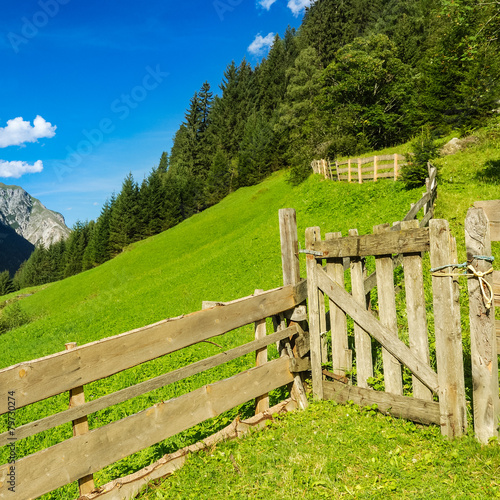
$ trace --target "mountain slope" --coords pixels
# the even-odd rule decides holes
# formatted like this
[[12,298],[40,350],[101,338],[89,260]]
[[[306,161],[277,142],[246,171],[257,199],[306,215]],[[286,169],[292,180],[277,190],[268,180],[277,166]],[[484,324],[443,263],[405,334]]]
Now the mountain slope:
[[0,222],[9,226],[21,236],[36,246],[43,245],[47,248],[52,244],[66,238],[70,234],[70,229],[66,226],[63,215],[48,209],[37,199],[32,196],[19,186],[0,184]]
[[7,270],[13,275],[22,263],[29,258],[34,249],[34,245],[18,234],[11,227],[0,222],[0,272]]

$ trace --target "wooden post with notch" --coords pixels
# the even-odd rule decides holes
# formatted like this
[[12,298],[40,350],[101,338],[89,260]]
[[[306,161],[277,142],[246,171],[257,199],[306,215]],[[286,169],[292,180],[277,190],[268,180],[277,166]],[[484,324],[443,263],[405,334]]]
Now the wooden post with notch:
[[[309,320],[311,364],[313,391],[313,397],[320,400],[323,399],[323,379],[321,362],[322,358],[321,349],[320,311],[319,296],[320,296],[318,287],[316,271],[317,262],[315,256],[307,253],[306,257],[307,275]],[[321,241],[320,227],[308,227],[305,233],[305,241],[306,249],[310,249],[311,243],[317,241]]]
[[[297,228],[296,213],[294,209],[288,208],[279,210],[279,220],[281,249],[282,263],[283,285],[297,285],[300,281],[300,266],[298,244],[298,235]],[[299,408],[303,409],[307,408],[308,403],[302,381],[301,374],[295,374],[292,389],[292,395],[297,402]]]
[[[80,386],[70,390],[69,408],[71,408],[85,404],[84,386]],[[95,489],[93,474],[88,474],[78,480],[80,496],[83,496],[91,492]],[[89,429],[87,415],[73,421],[73,436],[76,437],[88,433]],[[65,347],[68,351],[77,348],[77,343],[75,342],[65,343]]]
[[[452,267],[446,267],[441,276],[439,271],[433,272],[432,280],[435,332],[436,356],[439,391],[439,398],[441,421],[441,433],[449,438],[459,437],[466,432],[467,426],[464,371],[460,313],[458,277],[448,275],[457,269]],[[456,243],[450,232],[448,221],[440,219],[432,219],[430,223],[430,259],[432,268],[457,264]]]
[[[385,326],[397,337],[398,328],[394,284],[394,269],[393,260],[391,255],[376,256],[376,271],[380,321]],[[397,395],[403,395],[401,363],[384,348],[382,348],[383,368],[384,373],[385,391]],[[381,234],[390,230],[389,224],[375,226],[373,230],[374,234]]]
[[[489,298],[490,292],[487,285],[483,283],[477,278],[469,278],[468,283],[469,298],[473,395],[474,431],[477,438],[481,443],[488,443],[489,439],[498,436],[499,398],[498,362],[495,326],[495,309],[493,299],[489,307],[483,292]],[[491,256],[491,244],[489,224],[488,218],[482,208],[470,207],[465,222],[465,239],[467,251],[467,262],[479,272],[485,273],[491,269],[491,263],[483,259],[476,259],[475,256]],[[487,274],[483,277],[492,287],[493,281],[493,274]]]
[[[369,388],[367,380],[373,376],[373,364],[371,348],[371,337],[361,326],[355,323],[354,328],[356,359],[357,385],[364,388]],[[356,302],[365,309],[367,309],[367,295],[364,288],[364,283],[366,271],[363,258],[358,257],[351,257],[350,267],[351,273],[352,295]],[[348,233],[351,236],[358,236],[358,229],[350,229]]]

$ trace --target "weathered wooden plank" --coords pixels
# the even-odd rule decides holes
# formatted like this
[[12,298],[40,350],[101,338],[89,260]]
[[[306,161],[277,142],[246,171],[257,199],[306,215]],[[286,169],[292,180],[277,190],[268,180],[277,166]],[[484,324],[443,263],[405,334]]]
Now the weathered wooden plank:
[[335,381],[323,381],[325,399],[333,400],[339,403],[345,403],[349,401],[361,406],[371,406],[376,404],[380,412],[424,424],[439,424],[440,420],[439,403],[431,401],[421,400],[416,398],[401,396],[345,384]]
[[[293,208],[279,210],[279,222],[282,262],[283,284],[297,286],[300,282],[300,268],[298,244],[298,235],[297,228],[296,213]],[[292,395],[297,402],[300,409],[307,409],[308,403],[301,376],[295,374],[292,389]],[[307,319],[307,312],[305,302],[302,306],[298,306],[294,311],[295,315],[290,316],[291,321],[296,321],[295,317],[301,317],[302,322]],[[285,346],[290,357],[293,356],[293,352],[289,353],[290,343]],[[304,290],[305,293],[304,300],[307,294],[307,286]],[[298,311],[300,307],[304,311]],[[306,328],[305,323],[302,324]]]
[[421,228],[417,230],[405,231],[392,231],[385,233],[375,235],[371,234],[360,236],[350,236],[339,239],[312,242],[310,249],[324,253],[322,258],[355,257],[359,257],[373,255],[383,255],[404,253],[423,252],[429,250],[429,232],[427,228]]
[[[297,323],[283,330],[269,335],[264,338],[237,347],[191,364],[173,371],[123,389],[73,408],[21,426],[16,429],[16,438],[21,439],[52,428],[120,403],[159,388],[205,371],[272,344],[291,337],[298,333],[303,336],[304,332]],[[9,433],[0,434],[0,447],[8,444]]]
[[[269,408],[269,396],[267,393],[257,397],[255,401],[256,405],[255,413],[257,414],[263,412]],[[266,319],[262,319],[255,322],[255,340],[257,341],[262,339],[266,337],[267,333],[266,328]],[[260,366],[268,362],[268,357],[267,346],[256,350],[256,366]],[[261,289],[255,289],[254,295],[262,294],[265,291]]]
[[[380,322],[397,337],[398,325],[395,299],[394,282],[394,273],[392,256],[376,256],[377,290]],[[397,395],[403,395],[403,388],[401,366],[398,360],[394,357],[383,347],[382,351],[385,391]],[[382,234],[390,230],[389,224],[375,226],[373,229],[374,234]]]
[[[496,346],[495,313],[494,307],[487,308],[481,290],[482,285],[478,279],[472,278],[468,280],[472,370],[473,392],[474,432],[479,441],[486,444],[490,438],[498,437],[498,417],[500,413],[498,405],[499,384],[498,377],[498,359]],[[474,259],[473,255],[491,255],[491,247],[489,227],[489,222],[482,208],[470,207],[465,222],[465,238],[467,253],[467,260],[478,272],[485,272],[491,269],[491,263],[478,259]],[[492,281],[492,275],[485,275],[484,279],[491,285]]]
[[[349,349],[347,327],[347,322],[345,313],[330,300],[329,306],[330,312],[330,320],[332,340],[332,369],[334,374],[338,375],[345,376],[346,372],[352,370],[352,354]],[[327,274],[343,288],[345,288],[343,258],[327,259],[326,270]],[[327,241],[336,238],[341,238],[341,232],[335,233],[327,233],[325,237]]]
[[300,267],[297,228],[296,215],[295,209],[279,209],[279,221],[282,265],[283,281],[284,285],[296,285],[300,280]]
[[[430,358],[427,323],[425,298],[423,278],[423,267],[421,254],[405,254],[403,258],[404,273],[406,296],[406,310],[408,322],[409,338],[410,348],[421,361],[430,366]],[[414,376],[412,376],[412,384],[413,394],[415,398],[432,401],[432,392]],[[419,222],[415,220],[411,221],[403,221],[401,224],[404,230],[414,229],[419,227]]]
[[[35,498],[102,468],[123,458],[187,429],[264,393],[292,382],[293,377],[288,368],[290,360],[286,357],[274,360],[262,366],[253,368],[229,378],[206,386],[174,399],[161,403],[141,412],[91,431],[85,435],[75,437],[16,461],[16,475],[23,480],[16,485],[16,494],[19,499]],[[9,464],[0,466],[0,498],[10,498],[6,480]]]
[[474,207],[483,209],[487,218],[489,222],[500,222],[500,198],[495,200],[477,201],[474,203]]
[[[0,370],[0,386],[16,392],[16,402],[18,408],[116,373],[139,364],[196,343],[227,332],[265,317],[273,315],[298,305],[295,299],[298,293],[299,287],[286,286],[222,306],[197,312],[181,317],[162,321],[136,330],[81,346],[71,351],[62,352],[32,361],[28,361]],[[0,398],[0,415],[7,412],[7,398]]]
[[[459,288],[457,278],[446,276],[440,276],[435,273],[432,278],[435,330],[436,356],[439,385],[439,398],[441,414],[441,433],[450,438],[463,435],[467,427],[464,374],[459,302]],[[432,268],[458,263],[447,220],[433,219],[430,223],[430,233],[431,249],[430,258]]]
[[[361,387],[368,387],[367,380],[373,376],[373,366],[370,335],[365,331],[359,323],[355,323],[354,330],[356,357],[356,362],[357,384]],[[367,297],[364,287],[364,281],[366,272],[364,262],[361,258],[351,258],[350,269],[351,273],[352,299],[362,308],[366,310],[368,306],[367,301]],[[348,231],[350,237],[354,237],[358,234],[356,229],[352,229]]]
[[[314,398],[319,400],[323,399],[322,388],[322,373],[321,358],[322,360],[321,348],[320,311],[318,287],[316,277],[316,260],[314,255],[306,254],[308,293],[309,326],[310,338],[310,347],[313,394]],[[306,229],[305,236],[305,241],[306,249],[310,249],[313,243],[321,239],[320,227],[311,227]]]
[[422,382],[434,392],[437,393],[439,388],[437,375],[430,367],[420,361],[402,341],[395,337],[393,332],[388,331],[373,315],[360,305],[343,289],[335,282],[318,266],[317,271],[318,286],[343,310],[359,325],[379,342],[394,356],[402,363],[408,367]]

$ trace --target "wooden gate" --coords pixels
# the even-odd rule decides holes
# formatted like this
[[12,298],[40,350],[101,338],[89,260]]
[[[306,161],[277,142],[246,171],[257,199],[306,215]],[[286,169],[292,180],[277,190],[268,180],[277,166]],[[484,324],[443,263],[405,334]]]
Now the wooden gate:
[[[360,404],[377,404],[380,410],[421,422],[440,424],[443,434],[452,437],[465,433],[467,424],[458,281],[451,273],[433,273],[432,278],[436,371],[430,365],[429,345],[422,254],[430,251],[430,265],[436,269],[457,263],[456,244],[446,220],[431,220],[429,228],[418,228],[418,221],[406,221],[391,228],[387,225],[376,226],[372,235],[358,236],[357,230],[350,230],[348,236],[342,238],[340,233],[329,233],[322,242],[319,227],[306,229],[306,241],[309,317],[313,395],[318,399],[352,400]],[[394,277],[394,258],[397,254],[404,270],[404,289],[406,297],[407,337],[404,343],[398,323]],[[328,318],[325,314],[325,293],[329,299],[329,318],[332,332],[331,343],[332,381],[327,381],[321,364],[327,360],[325,336]],[[384,392],[373,390],[370,386],[374,372],[372,352],[379,349],[381,344]],[[403,395],[402,364],[411,372],[411,397]],[[366,259],[375,261],[376,280],[367,276]],[[355,373],[357,386],[346,382],[346,376]],[[352,319],[353,335],[348,335],[348,317]],[[377,291],[371,295],[372,284],[376,281]],[[344,270],[351,270],[346,280]]]

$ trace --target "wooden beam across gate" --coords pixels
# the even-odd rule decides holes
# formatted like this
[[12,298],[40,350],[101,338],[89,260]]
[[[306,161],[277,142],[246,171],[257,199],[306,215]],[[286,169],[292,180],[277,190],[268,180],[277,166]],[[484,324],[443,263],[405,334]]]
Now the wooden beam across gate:
[[419,359],[392,331],[385,327],[368,311],[359,305],[348,292],[341,287],[332,279],[327,274],[318,264],[315,271],[317,285],[323,292],[327,294],[332,301],[355,321],[359,325],[381,344],[385,349],[402,363],[409,368],[412,373],[424,384],[436,394],[439,388],[437,374],[426,364]]

